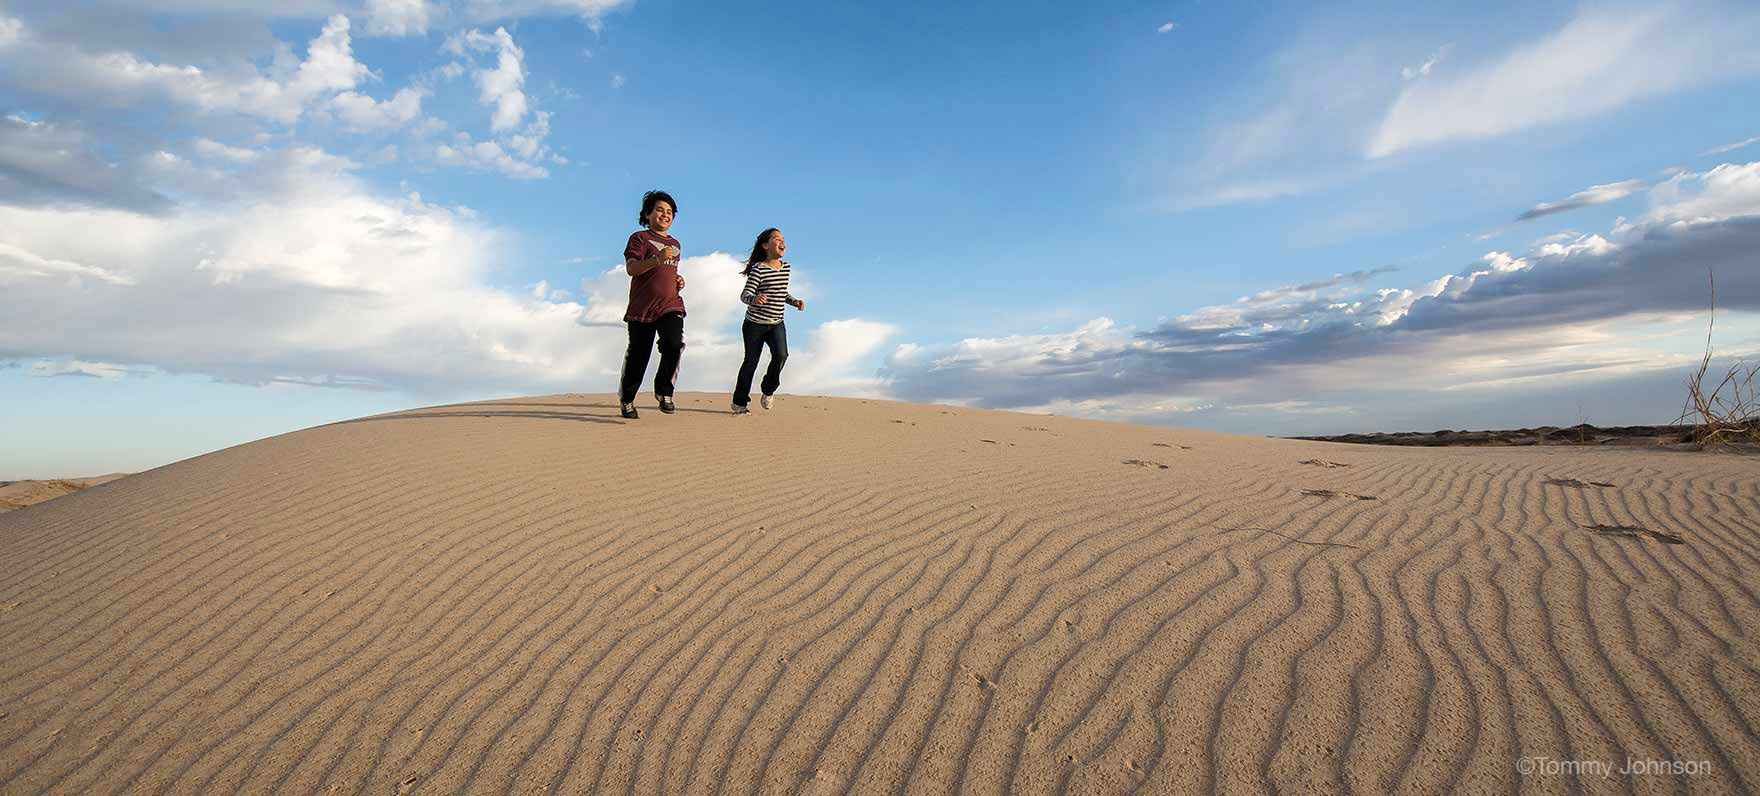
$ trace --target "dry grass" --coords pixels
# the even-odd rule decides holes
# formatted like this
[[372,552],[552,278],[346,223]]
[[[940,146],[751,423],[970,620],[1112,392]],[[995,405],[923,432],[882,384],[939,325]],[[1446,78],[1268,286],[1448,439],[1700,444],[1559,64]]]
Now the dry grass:
[[1707,379],[1713,354],[1712,339],[1715,317],[1715,282],[1713,273],[1711,277],[1711,318],[1708,322],[1706,349],[1699,367],[1687,380],[1688,398],[1677,424],[1693,426],[1692,442],[1701,450],[1706,448],[1760,445],[1760,393],[1756,393],[1756,378],[1760,376],[1760,364],[1750,364],[1739,360],[1731,365],[1714,386],[1707,390]]

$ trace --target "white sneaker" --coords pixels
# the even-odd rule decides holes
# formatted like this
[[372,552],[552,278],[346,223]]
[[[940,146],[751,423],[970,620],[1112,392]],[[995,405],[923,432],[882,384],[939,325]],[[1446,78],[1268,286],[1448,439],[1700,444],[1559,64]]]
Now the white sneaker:
[[749,409],[747,406],[735,403],[730,406],[733,415],[743,415],[750,414]]
[[774,395],[762,395],[760,401],[762,408],[768,410],[773,408],[774,402]]

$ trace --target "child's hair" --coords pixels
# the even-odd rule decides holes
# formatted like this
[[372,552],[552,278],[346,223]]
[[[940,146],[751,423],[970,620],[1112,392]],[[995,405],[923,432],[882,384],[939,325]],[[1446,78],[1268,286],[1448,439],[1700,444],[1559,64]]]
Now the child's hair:
[[776,228],[767,228],[757,236],[752,251],[745,262],[747,266],[741,271],[742,275],[750,275],[753,265],[768,260],[768,253],[764,250],[767,244],[773,236],[780,231]]
[[644,193],[642,205],[637,221],[644,227],[648,225],[648,217],[656,203],[664,201],[671,207],[675,216],[678,211],[678,205],[671,195],[663,191],[655,190]]

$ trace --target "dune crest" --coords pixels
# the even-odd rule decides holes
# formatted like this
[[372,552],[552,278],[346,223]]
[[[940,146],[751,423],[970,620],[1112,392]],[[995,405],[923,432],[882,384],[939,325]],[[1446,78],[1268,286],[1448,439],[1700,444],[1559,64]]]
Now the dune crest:
[[[1382,448],[1204,433],[971,409],[789,395],[775,410],[729,417],[724,395],[680,394],[678,414],[623,421],[611,396],[548,396],[431,407],[313,428],[213,453],[0,516],[0,793],[546,793],[1300,793],[1731,792],[1760,791],[1760,482],[1749,459],[1624,448]],[[1703,773],[1618,775],[1592,786],[1567,773],[1518,773],[1519,759],[1705,761]]]
[[114,473],[108,475],[80,478],[47,479],[0,482],[0,513],[22,508],[113,481],[125,477],[126,473]]

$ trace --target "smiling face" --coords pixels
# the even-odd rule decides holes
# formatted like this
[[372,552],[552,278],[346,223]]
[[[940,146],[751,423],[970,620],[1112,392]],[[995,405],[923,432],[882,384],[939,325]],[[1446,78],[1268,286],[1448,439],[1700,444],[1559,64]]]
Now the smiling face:
[[783,235],[780,231],[775,231],[765,244],[764,249],[767,255],[770,260],[780,260],[786,250],[786,244]]
[[648,213],[648,228],[657,233],[665,234],[673,221],[675,214],[675,210],[670,203],[662,200],[655,203]]

